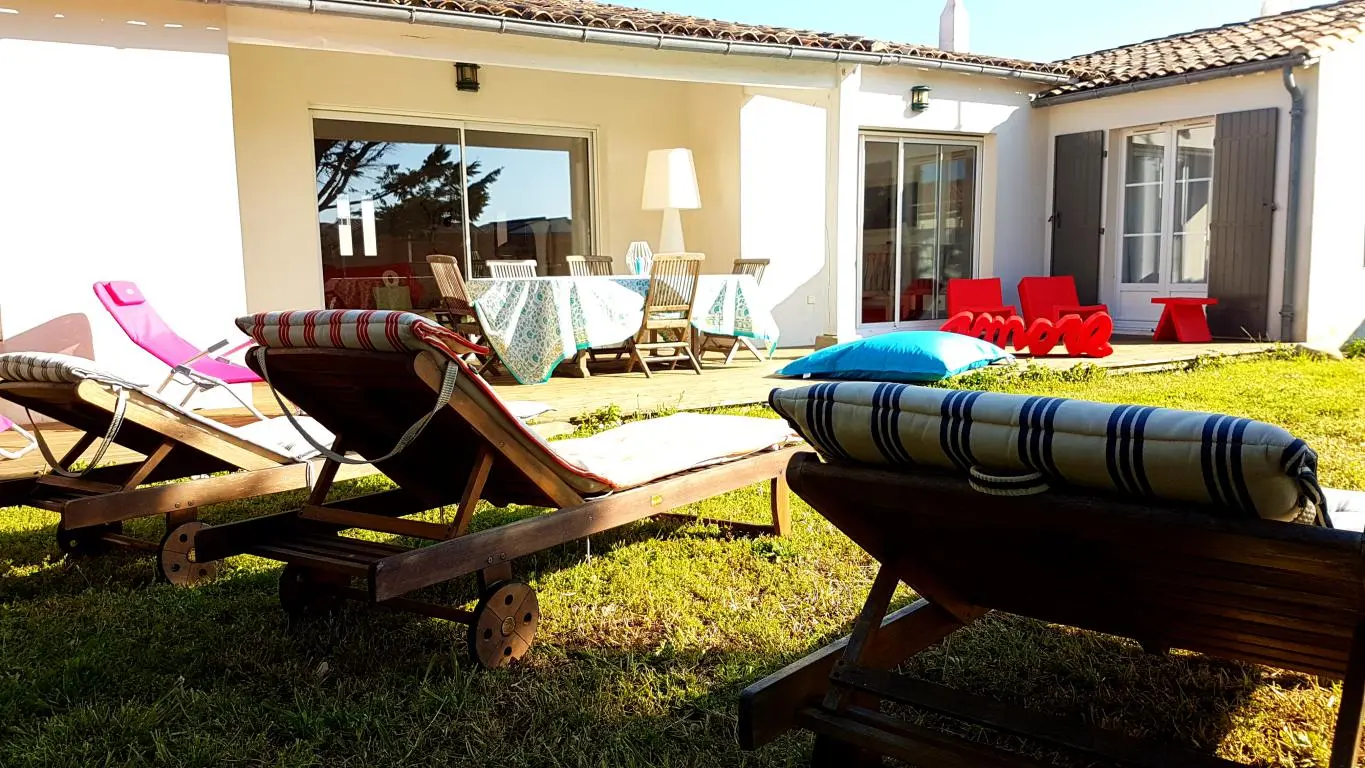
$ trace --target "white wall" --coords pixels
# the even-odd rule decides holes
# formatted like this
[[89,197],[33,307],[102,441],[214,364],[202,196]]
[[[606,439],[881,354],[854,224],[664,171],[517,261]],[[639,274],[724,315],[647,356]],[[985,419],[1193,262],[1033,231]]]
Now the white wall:
[[231,321],[245,309],[238,217],[229,71],[222,7],[144,0],[4,0],[3,5],[19,12],[0,16],[0,187],[0,313],[7,350],[29,347],[92,353],[99,363],[137,379],[158,383],[166,368],[130,343],[91,294],[93,281],[116,279],[136,281],[168,322],[191,341],[206,345],[236,333]]
[[817,336],[826,331],[829,282],[827,267],[826,207],[827,96],[823,93],[750,89],[740,111],[741,237],[743,257],[770,259],[763,283],[764,295],[774,303],[774,318],[782,332],[782,345],[811,345]]
[[828,177],[833,183],[827,185],[826,196],[828,237],[827,272],[834,301],[826,310],[834,315],[827,318],[827,332],[833,332],[840,343],[856,338],[860,295],[858,280],[858,263],[860,256],[860,210],[862,205],[861,168],[859,153],[860,105],[863,71],[862,67],[851,67],[846,70],[830,100],[827,124],[832,141],[827,160]]
[[[857,132],[866,129],[982,140],[980,228],[977,249],[978,274],[1002,276],[1007,300],[1011,300],[1019,278],[1042,269],[1042,234],[1046,204],[1041,195],[1045,134],[1029,108],[1029,95],[1039,86],[1033,82],[909,69],[865,67],[844,82],[838,105],[839,140],[837,221],[838,301],[837,333],[842,339],[856,334],[858,295],[855,266],[858,258],[857,211],[860,201]],[[916,114],[910,108],[910,90],[919,84],[932,87],[930,109]]]
[[[1266,326],[1273,338],[1278,334],[1283,281],[1285,212],[1287,203],[1290,120],[1290,99],[1281,82],[1280,71],[1228,78],[1034,109],[1047,126],[1044,205],[1051,206],[1053,163],[1056,136],[1095,130],[1106,131],[1110,153],[1105,188],[1106,219],[1100,276],[1102,301],[1113,304],[1117,301],[1117,257],[1121,236],[1118,203],[1121,199],[1122,153],[1118,130],[1214,116],[1220,113],[1276,107],[1281,110],[1276,166],[1276,211],[1272,239],[1272,258]],[[1299,78],[1309,97],[1305,151],[1304,179],[1309,187],[1312,179],[1313,130],[1316,117],[1315,70],[1309,70]],[[1300,310],[1306,299],[1307,259],[1299,260]],[[1307,253],[1313,233],[1306,220],[1301,230],[1300,253]],[[1043,223],[1045,253],[1051,254],[1051,228]],[[1306,215],[1313,208],[1312,193],[1306,193],[1301,201]],[[1305,316],[1301,310],[1296,320],[1297,335],[1303,335]]]
[[[662,214],[640,210],[645,159],[650,149],[691,146],[696,154],[703,209],[682,213],[689,248],[710,254],[708,269],[728,269],[738,242],[737,184],[738,118],[725,107],[738,103],[741,87],[568,74],[489,66],[480,72],[481,92],[465,93],[455,90],[450,62],[233,44],[231,54],[248,300],[253,311],[320,306],[322,296],[312,138],[313,110],[346,111],[414,118],[485,121],[596,130],[600,248],[622,262],[629,242],[643,240],[657,245]],[[707,110],[698,117],[690,116],[690,106]]]
[[1314,173],[1305,180],[1312,186],[1311,230],[1311,252],[1300,256],[1310,261],[1308,276],[1307,339],[1317,345],[1334,348],[1353,336],[1365,335],[1365,219],[1361,188],[1365,172],[1365,152],[1361,145],[1361,127],[1365,122],[1365,108],[1360,99],[1361,85],[1365,80],[1365,46],[1357,43],[1324,55],[1318,68],[1316,110],[1317,126]]

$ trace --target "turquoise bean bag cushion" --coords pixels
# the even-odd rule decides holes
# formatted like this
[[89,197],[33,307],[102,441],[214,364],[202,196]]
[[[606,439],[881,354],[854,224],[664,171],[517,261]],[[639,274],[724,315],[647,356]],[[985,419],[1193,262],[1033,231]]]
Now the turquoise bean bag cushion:
[[1001,348],[985,341],[964,335],[939,331],[906,331],[875,336],[826,348],[789,364],[777,373],[786,377],[916,383],[938,381],[1000,361],[1012,361],[1012,356]]

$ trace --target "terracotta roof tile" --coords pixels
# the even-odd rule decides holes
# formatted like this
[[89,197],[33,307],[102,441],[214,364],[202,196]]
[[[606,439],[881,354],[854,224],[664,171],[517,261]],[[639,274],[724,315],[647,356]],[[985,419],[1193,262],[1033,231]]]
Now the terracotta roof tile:
[[788,46],[822,50],[888,54],[1020,71],[1072,76],[1074,80],[1039,95],[1040,100],[1072,93],[1288,56],[1299,50],[1314,55],[1365,35],[1365,0],[1348,0],[1091,53],[1049,63],[1040,63],[973,53],[955,53],[921,45],[884,41],[862,36],[722,21],[669,12],[648,10],[589,0],[364,0],[368,2],[579,27],[629,31],[700,39]]
[[1097,89],[1167,76],[1289,56],[1298,50],[1314,56],[1345,42],[1353,41],[1365,32],[1365,0],[1346,0],[1330,4],[1172,36],[1070,58],[1053,63],[1087,71],[1077,82],[1056,87],[1041,95],[1039,100],[1080,91]]
[[890,54],[1029,72],[1065,75],[1081,74],[1080,68],[1063,62],[1042,63],[969,53],[956,53],[914,44],[889,42],[861,36],[721,21],[668,12],[648,10],[586,0],[366,0],[371,2],[582,27],[632,31],[683,37],[842,51]]

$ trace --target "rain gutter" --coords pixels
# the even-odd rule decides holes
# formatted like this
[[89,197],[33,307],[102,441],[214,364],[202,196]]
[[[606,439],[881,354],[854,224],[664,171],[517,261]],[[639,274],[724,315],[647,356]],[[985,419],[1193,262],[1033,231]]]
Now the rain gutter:
[[1011,78],[1042,83],[1060,84],[1072,82],[1074,78],[1069,75],[1014,69],[1008,67],[963,63],[902,54],[853,51],[791,45],[705,39],[684,36],[517,19],[458,11],[354,0],[200,0],[201,3],[320,14],[444,27],[645,49],[717,54],[842,64],[865,64],[879,66],[907,66],[951,72]]
[[1131,93],[1144,92],[1169,87],[1263,72],[1301,65],[1308,61],[1309,56],[1301,51],[1291,55],[1196,71],[1056,95],[1035,98],[1032,105],[1036,108],[1048,107]]

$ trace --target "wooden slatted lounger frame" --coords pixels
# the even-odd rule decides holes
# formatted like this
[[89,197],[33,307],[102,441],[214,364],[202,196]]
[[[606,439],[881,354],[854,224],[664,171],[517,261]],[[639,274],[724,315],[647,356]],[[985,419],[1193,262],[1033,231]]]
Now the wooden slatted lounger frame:
[[[794,726],[817,733],[814,765],[841,766],[881,765],[878,753],[916,764],[954,766],[1032,766],[1044,764],[884,716],[876,701],[895,701],[1028,738],[1068,751],[1132,766],[1232,766],[1236,763],[1180,749],[1142,742],[889,672],[905,660],[993,609],[1138,640],[1151,651],[1175,648],[1345,680],[1329,766],[1351,768],[1356,764],[1365,695],[1365,553],[1358,533],[1268,521],[1219,519],[1184,506],[1061,493],[1009,498],[978,494],[961,478],[822,462],[810,455],[794,458],[787,474],[793,490],[883,564],[851,635],[750,686],[741,696],[739,739],[746,750],[760,747]],[[887,616],[897,581],[904,581],[924,599]]]
[[[797,450],[773,451],[672,477],[604,497],[585,498],[512,433],[515,427],[456,388],[450,401],[406,450],[376,465],[400,487],[395,490],[340,502],[324,502],[338,463],[327,461],[306,505],[299,510],[205,529],[197,542],[202,556],[216,559],[244,552],[285,562],[280,599],[287,612],[302,613],[339,596],[470,625],[470,653],[485,667],[498,667],[522,657],[531,644],[540,615],[531,587],[512,580],[511,562],[516,559],[759,482],[770,483],[772,523],[764,525],[713,521],[743,533],[788,533],[790,523],[784,467]],[[441,384],[444,360],[431,351],[406,353],[321,349],[269,349],[266,359],[272,385],[322,423],[340,431],[336,442],[364,456],[388,454],[405,428],[428,411]],[[479,574],[481,599],[473,612],[406,597],[410,592],[471,574]],[[480,499],[501,506],[518,503],[557,511],[472,534],[465,533]],[[362,529],[437,542],[417,549],[341,536],[345,529]],[[407,515],[451,505],[458,507],[450,520],[441,524],[402,518]]]
[[[187,418],[153,398],[130,389],[124,420],[113,442],[146,457],[142,461],[94,468],[78,479],[55,473],[0,481],[0,506],[28,505],[59,513],[58,546],[67,555],[93,555],[110,546],[158,553],[158,573],[169,582],[183,585],[214,577],[218,564],[198,557],[194,543],[204,524],[197,520],[199,509],[206,505],[306,488],[310,477],[321,470],[321,461],[299,462],[234,435]],[[66,383],[0,381],[0,397],[81,430],[83,434],[59,461],[65,469],[105,434],[116,408],[117,395],[93,381]],[[167,534],[157,543],[122,534],[123,521],[164,514]],[[367,468],[352,468],[348,477],[372,472]],[[167,480],[184,481],[144,487]]]

